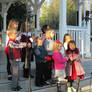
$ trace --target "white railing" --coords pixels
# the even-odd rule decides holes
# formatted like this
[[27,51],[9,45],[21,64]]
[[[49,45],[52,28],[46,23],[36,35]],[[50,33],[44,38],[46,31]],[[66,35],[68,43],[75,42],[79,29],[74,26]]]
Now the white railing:
[[67,26],[67,32],[71,35],[73,40],[75,40],[76,44],[80,51],[80,55],[81,53],[83,58],[84,56],[84,55],[86,52],[86,35],[87,27],[83,27],[75,26]]
[[[73,40],[75,40],[76,44],[80,51],[80,52],[84,58],[84,54],[86,53],[86,39],[87,31],[86,33],[87,29],[86,27],[70,26],[67,26],[67,33],[69,33],[72,37]],[[37,31],[38,30],[34,30],[33,32],[32,30],[32,36],[38,37],[36,36],[42,36],[42,34],[41,30]],[[57,30],[55,30],[55,34],[54,39],[55,40],[59,39],[59,31]],[[1,32],[0,34],[2,34]]]
[[[41,30],[37,31],[38,30],[34,30],[33,32],[32,30],[32,36],[38,37],[36,36],[42,36],[42,34]],[[54,40],[60,39],[59,38],[59,31],[57,29],[55,32]]]
[[2,32],[0,32],[0,51],[2,48]]
[[[82,56],[83,58],[84,56],[84,55],[86,52],[86,38],[87,34],[86,30],[87,32],[87,27],[71,26],[67,26],[67,33],[69,33],[72,37],[72,38],[76,43],[76,44],[80,51],[80,53]],[[39,31],[36,30],[32,32],[32,36],[42,36],[42,34],[41,30]],[[60,39],[59,38],[59,32],[57,29],[55,32],[54,40]]]

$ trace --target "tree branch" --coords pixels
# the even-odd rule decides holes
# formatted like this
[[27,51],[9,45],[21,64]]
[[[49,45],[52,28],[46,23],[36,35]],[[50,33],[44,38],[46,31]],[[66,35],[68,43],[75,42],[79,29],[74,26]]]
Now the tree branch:
[[12,3],[13,2],[11,2],[7,4],[6,10],[7,12],[10,7]]
[[30,0],[31,5],[34,7],[35,5],[32,0]]
[[39,2],[39,7],[41,7],[45,0],[41,0],[40,4]]

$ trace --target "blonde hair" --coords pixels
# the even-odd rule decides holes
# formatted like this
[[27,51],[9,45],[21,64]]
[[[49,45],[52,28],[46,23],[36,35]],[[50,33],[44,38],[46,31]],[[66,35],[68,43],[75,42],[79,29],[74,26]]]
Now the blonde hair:
[[8,30],[14,28],[14,24],[18,24],[18,21],[14,20],[10,20],[9,24],[8,25]]
[[16,31],[16,29],[10,29],[8,30],[7,31],[7,36],[10,37],[12,33]]
[[51,29],[48,30],[46,30],[46,38],[48,39],[52,39],[51,33],[55,31]]
[[57,43],[57,41],[55,41],[53,45],[53,51],[59,51],[58,47],[61,45],[62,47],[62,43]]

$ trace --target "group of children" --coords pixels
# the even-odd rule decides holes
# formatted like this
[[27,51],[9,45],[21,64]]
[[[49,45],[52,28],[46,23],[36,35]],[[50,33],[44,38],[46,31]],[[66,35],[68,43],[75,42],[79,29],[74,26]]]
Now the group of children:
[[[81,78],[82,80],[84,77],[85,72],[84,71],[81,65],[81,58],[79,53],[79,49],[77,48],[74,40],[72,40],[71,36],[69,34],[65,34],[64,39],[63,45],[58,39],[54,44],[55,44],[54,46],[53,44],[54,48],[53,46],[54,49],[54,53],[53,56],[55,68],[55,75],[58,76],[58,80],[61,81],[67,81],[67,92],[73,92],[71,91],[75,92],[78,92],[79,88],[79,83]],[[62,53],[61,48],[61,46],[63,46],[65,51],[64,57],[63,58],[61,51]],[[73,81],[76,80],[76,90],[73,86]],[[55,45],[58,45],[56,47],[55,49],[55,47]]]
[[[45,36],[45,40],[41,37],[42,38],[38,38],[37,43],[38,43],[35,48],[34,51],[35,51],[36,65],[36,76],[38,81],[36,81],[36,85],[39,86],[43,86],[44,83],[46,85],[47,82],[46,82],[48,79],[46,81],[45,77],[46,79],[46,74],[49,75],[50,75],[50,80],[52,76],[52,69],[56,70],[55,71],[54,77],[59,79],[58,80],[59,84],[61,82],[67,82],[67,92],[78,92],[79,88],[79,83],[81,78],[82,80],[84,77],[85,72],[82,66],[81,65],[81,59],[80,55],[79,50],[76,46],[76,44],[74,40],[72,40],[72,36],[71,38],[70,34],[65,34],[64,38],[64,42],[62,43],[61,44],[60,40],[53,41],[54,33],[54,31],[50,29],[46,31]],[[75,79],[76,81],[76,89],[73,87],[73,83]],[[62,53],[62,49],[61,48],[63,47],[65,52],[63,57]],[[40,41],[41,43],[39,46]],[[49,71],[46,71],[47,70]],[[41,78],[38,78],[39,77]]]
[[[55,34],[54,31],[47,26],[45,27],[47,27],[44,31],[43,29],[43,33],[42,37],[36,37],[35,40],[35,46],[33,48],[33,52],[35,56],[36,68],[35,82],[36,86],[43,87],[41,86],[48,85],[48,81],[52,79],[52,70],[54,70],[54,77],[58,79],[58,82],[67,82],[67,92],[78,91],[79,85],[79,83],[80,79],[84,78],[84,75],[85,73],[81,65],[81,58],[79,53],[79,49],[76,46],[75,41],[73,41],[71,36],[69,34],[65,34],[64,38],[64,42],[62,43],[58,40],[54,41],[53,39]],[[18,36],[17,31],[15,28],[11,28],[7,30],[7,34],[9,38],[7,45],[7,52],[6,50],[8,57],[9,55],[9,62],[11,63],[12,71],[12,90],[14,91],[18,91],[22,88],[19,86],[18,79],[19,81],[18,70],[18,65],[22,58],[21,57],[21,49],[27,47],[32,48],[32,37],[26,38],[30,40],[30,44],[28,41],[27,43],[22,41],[16,40],[17,36]],[[28,53],[29,51],[29,54],[27,54],[28,60],[29,62],[31,57],[30,55],[29,48],[27,52]],[[76,80],[76,91],[73,86],[73,81]],[[65,52],[63,57],[62,53],[62,47],[64,47],[64,50]],[[22,54],[24,54],[23,51]]]

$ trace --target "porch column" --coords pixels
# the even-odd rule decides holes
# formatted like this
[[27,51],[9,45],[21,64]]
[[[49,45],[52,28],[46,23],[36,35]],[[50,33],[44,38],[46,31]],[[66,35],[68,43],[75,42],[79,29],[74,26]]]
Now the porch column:
[[30,5],[33,6],[34,11],[35,15],[36,20],[35,18],[36,22],[35,20],[36,25],[35,25],[37,30],[40,30],[40,9],[45,0],[30,0]]
[[6,32],[7,20],[7,12],[9,8],[12,3],[12,2],[8,3],[2,3],[2,10],[1,14],[3,18],[3,28],[2,41],[3,45],[1,46],[5,47],[6,45],[6,38],[7,40]]
[[3,31],[6,32],[6,26],[7,16],[7,12],[11,4],[11,3],[6,4],[8,3],[2,3],[2,11],[3,23]]
[[[78,22],[79,26],[82,26],[82,6],[80,3],[79,7],[79,19],[78,17],[79,21],[78,19],[79,24]],[[79,4],[80,2],[81,4],[81,0],[79,0]]]
[[40,30],[40,9],[38,9],[37,12],[37,19],[36,17],[37,21],[36,19],[37,23],[36,24],[37,30]]
[[6,16],[7,18],[7,14],[6,7],[7,7],[5,3],[2,3],[2,11],[3,23],[3,32],[6,32],[6,18],[7,20]]
[[7,12],[3,12],[5,13],[2,15],[4,15],[3,20],[3,31],[6,32],[6,26],[7,16]]
[[67,5],[67,0],[59,0],[60,8],[59,14],[60,12],[59,17],[59,38],[62,43],[63,41],[64,34],[68,33],[67,32],[66,19],[66,11],[67,7],[66,3]]
[[[91,25],[90,27],[91,23],[90,25],[90,19],[87,23],[87,28],[88,30],[86,32],[86,57],[90,57],[91,56],[90,47],[90,37]],[[87,7],[85,7],[86,12],[87,11],[90,11],[91,3],[89,0],[87,2]],[[86,4],[86,1],[85,2]]]

